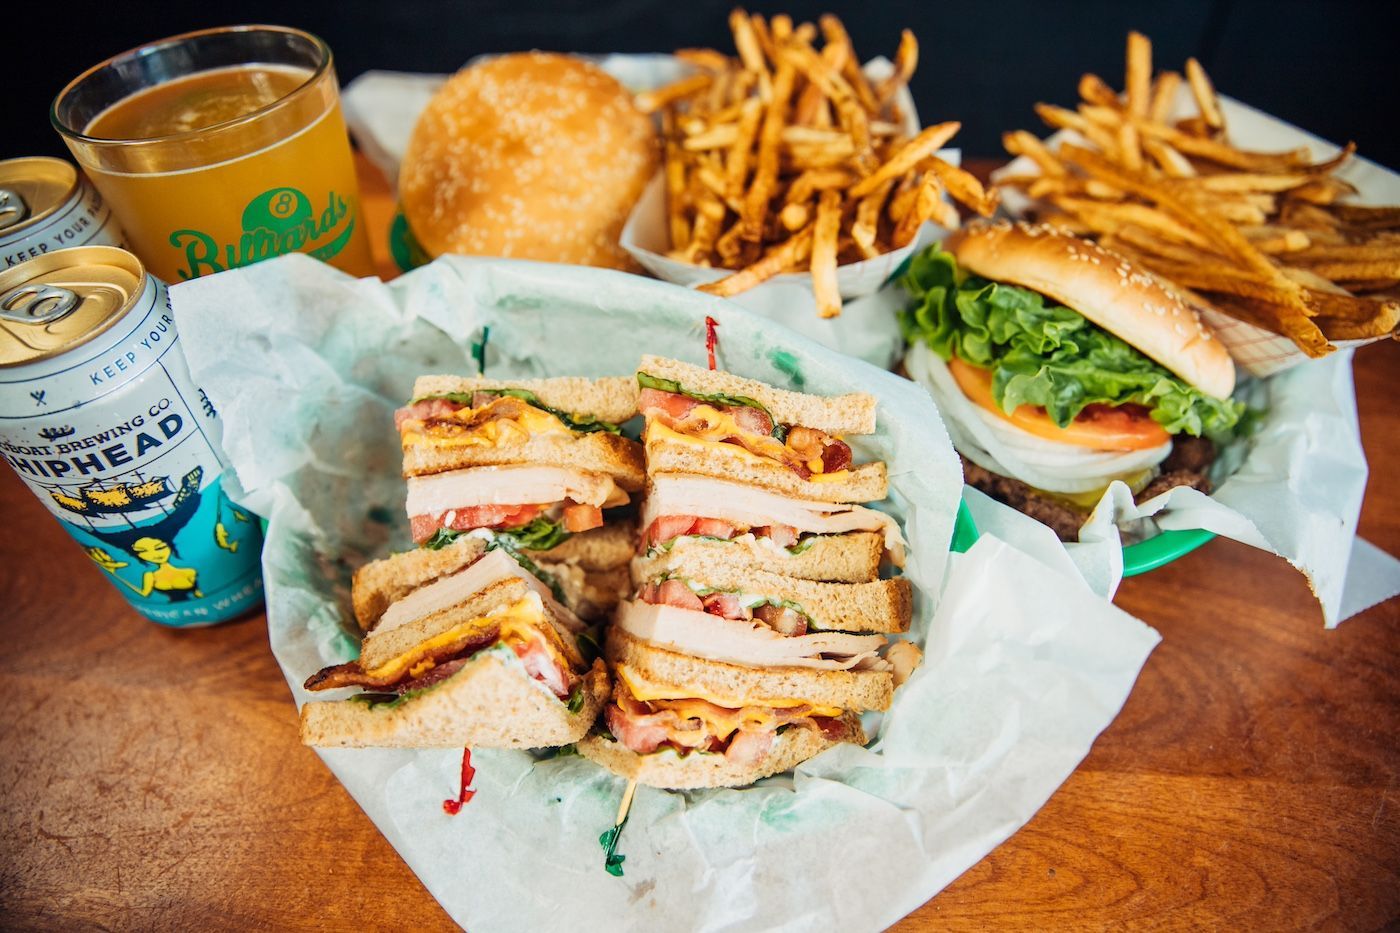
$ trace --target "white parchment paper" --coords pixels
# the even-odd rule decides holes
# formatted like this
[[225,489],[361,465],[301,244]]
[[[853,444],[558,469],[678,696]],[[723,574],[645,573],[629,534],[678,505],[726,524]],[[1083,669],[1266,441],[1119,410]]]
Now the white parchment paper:
[[845,357],[712,297],[624,273],[501,260],[442,259],[391,284],[354,280],[304,256],[295,255],[173,287],[172,298],[192,371],[224,415],[226,448],[238,480],[231,494],[270,519],[264,561],[271,645],[299,704],[303,679],[321,666],[354,657],[354,642],[343,634],[349,574],[359,563],[409,543],[392,416],[420,372],[470,371],[469,346],[489,323],[488,372],[507,376],[630,373],[644,351],[702,360],[704,315],[718,319],[722,366],[745,375],[821,394],[865,390],[878,396],[879,431],[857,445],[857,455],[889,461],[892,495],[886,507],[903,521],[912,546],[907,571],[917,590],[912,636],[926,645],[927,659],[884,717],[869,717],[878,739],[870,749],[845,745],[750,789],[679,793],[640,788],[621,845],[626,877],[607,876],[597,837],[611,825],[625,782],[578,756],[539,762],[524,752],[480,750],[475,755],[477,797],[454,818],[443,814],[441,800],[455,795],[460,755],[445,751],[333,750],[321,756],[455,921],[476,930],[877,930],[917,907],[1024,824],[1073,769],[1120,708],[1158,635],[1067,577],[989,536],[964,555],[946,554],[961,485],[956,461],[934,406],[915,384]]

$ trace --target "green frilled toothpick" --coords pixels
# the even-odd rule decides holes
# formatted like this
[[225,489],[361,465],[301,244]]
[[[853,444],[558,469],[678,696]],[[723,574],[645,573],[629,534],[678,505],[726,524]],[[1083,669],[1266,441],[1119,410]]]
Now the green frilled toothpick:
[[637,785],[637,780],[630,779],[621,802],[614,825],[599,837],[599,844],[605,849],[605,872],[618,878],[624,875],[622,864],[627,856],[615,854],[620,835],[627,821]]
[[490,328],[489,326],[483,326],[481,340],[472,344],[471,354],[477,365],[477,372],[478,376],[484,376],[486,365],[485,361],[487,345],[488,345]]

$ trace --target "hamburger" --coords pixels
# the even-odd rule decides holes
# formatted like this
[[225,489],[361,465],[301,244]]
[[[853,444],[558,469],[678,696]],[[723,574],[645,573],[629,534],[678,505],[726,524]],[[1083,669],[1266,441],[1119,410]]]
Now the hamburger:
[[415,241],[430,258],[447,253],[509,257],[629,269],[631,260],[618,244],[623,223],[656,169],[658,149],[654,124],[634,106],[632,96],[619,82],[590,62],[566,55],[532,52],[499,56],[464,68],[439,89],[418,119],[400,167],[399,187],[402,210]]
[[1140,502],[1181,484],[1210,492],[1209,468],[1219,443],[1232,437],[1244,407],[1230,398],[1236,380],[1232,358],[1201,321],[1196,310],[1149,273],[1107,249],[1050,227],[1002,222],[972,225],[914,258],[903,284],[913,299],[900,318],[910,348],[905,368],[928,388],[938,404],[971,485],[1051,526],[1063,540],[1072,540],[1111,482],[1123,480]]

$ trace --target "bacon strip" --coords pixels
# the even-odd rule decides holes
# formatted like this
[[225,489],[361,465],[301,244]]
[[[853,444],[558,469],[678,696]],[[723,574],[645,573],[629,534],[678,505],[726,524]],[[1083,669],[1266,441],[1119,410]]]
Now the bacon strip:
[[[325,668],[310,676],[303,685],[306,690],[325,690],[351,686],[387,688],[411,679],[407,672],[394,676],[371,677],[361,668],[359,660]],[[467,658],[499,640],[499,627],[494,626],[475,634],[444,645],[430,652],[426,652],[418,661],[431,660],[437,665],[456,658]]]
[[772,437],[774,423],[764,411],[748,406],[725,406],[700,401],[681,394],[652,389],[643,389],[639,396],[639,411],[646,417],[660,421],[672,430],[696,436],[706,434],[715,427],[701,414],[694,413],[697,407],[707,405],[731,417],[742,433],[720,439],[720,443],[730,443],[787,466],[805,480],[813,476],[812,461],[820,460],[823,473],[832,473],[848,468],[852,461],[852,450],[844,441],[814,428],[794,425],[787,428],[785,444]]
[[437,398],[422,400],[396,410],[394,414],[395,429],[401,431],[405,423],[412,420],[419,420],[423,421],[448,417],[465,406],[446,399]]

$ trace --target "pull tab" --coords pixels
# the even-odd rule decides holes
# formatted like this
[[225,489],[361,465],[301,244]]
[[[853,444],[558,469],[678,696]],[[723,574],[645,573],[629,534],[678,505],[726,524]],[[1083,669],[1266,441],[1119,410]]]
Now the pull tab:
[[0,188],[0,230],[5,230],[23,221],[28,216],[28,208],[25,202],[18,192],[12,189]]
[[81,298],[71,289],[45,284],[26,284],[12,289],[0,297],[0,318],[23,324],[40,325],[59,320],[73,311],[80,305]]

